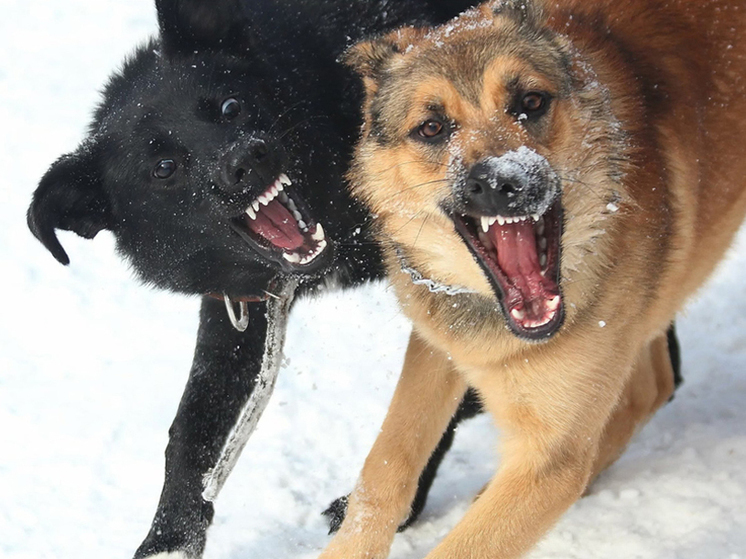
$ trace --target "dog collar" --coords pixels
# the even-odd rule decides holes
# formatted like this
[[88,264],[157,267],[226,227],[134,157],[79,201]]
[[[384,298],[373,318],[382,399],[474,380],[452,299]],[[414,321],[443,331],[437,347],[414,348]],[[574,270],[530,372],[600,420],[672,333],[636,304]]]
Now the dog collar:
[[401,272],[409,274],[413,285],[422,285],[428,288],[431,293],[443,293],[449,296],[453,296],[463,294],[472,294],[477,292],[468,288],[460,286],[446,285],[424,277],[420,272],[410,265],[401,247],[397,246],[395,250],[401,268]]
[[[232,299],[228,294],[209,293],[207,296],[219,300],[223,300],[225,304],[228,317],[233,327],[240,332],[244,332],[248,329],[249,323],[249,316],[248,303],[266,302],[271,298],[280,298],[264,290],[264,295],[258,296],[243,296]],[[234,306],[238,302],[240,315],[237,318]]]

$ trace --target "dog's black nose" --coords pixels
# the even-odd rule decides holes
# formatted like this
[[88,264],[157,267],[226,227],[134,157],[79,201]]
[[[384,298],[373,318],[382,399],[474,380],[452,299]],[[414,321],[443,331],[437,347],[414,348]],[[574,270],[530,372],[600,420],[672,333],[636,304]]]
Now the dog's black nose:
[[265,139],[253,138],[249,140],[240,142],[233,146],[223,157],[221,167],[221,176],[222,188],[227,192],[236,192],[250,187],[255,184],[262,186],[269,184],[275,180],[281,171],[281,161],[282,157],[278,150],[269,144]]
[[517,162],[500,160],[502,158],[489,158],[474,165],[471,170],[466,180],[463,197],[467,209],[486,215],[512,215],[515,198],[528,188],[529,179],[526,172]]
[[559,179],[545,158],[532,150],[523,147],[499,156],[489,156],[474,164],[455,192],[459,207],[463,213],[475,216],[496,216],[513,217],[543,214],[559,193]]

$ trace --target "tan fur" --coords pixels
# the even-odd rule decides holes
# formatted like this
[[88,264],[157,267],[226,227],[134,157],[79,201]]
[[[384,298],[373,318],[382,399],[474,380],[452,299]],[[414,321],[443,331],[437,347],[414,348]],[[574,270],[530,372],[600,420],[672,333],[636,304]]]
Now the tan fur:
[[[322,558],[385,558],[399,522],[406,517],[420,471],[449,420],[466,385],[475,387],[504,434],[500,470],[454,530],[428,555],[428,559],[520,558],[583,492],[591,479],[617,457],[637,429],[671,396],[674,382],[664,332],[688,296],[707,278],[729,244],[746,211],[746,89],[746,6],[739,2],[680,0],[559,0],[543,8],[521,1],[485,5],[461,16],[456,22],[428,32],[408,30],[356,48],[348,59],[363,74],[367,88],[366,125],[351,176],[355,193],[369,204],[378,218],[392,284],[415,329],[400,384],[381,432],[350,501],[348,516]],[[521,147],[527,146],[545,157],[561,177],[565,227],[562,238],[561,286],[567,316],[563,328],[545,344],[525,343],[508,330],[492,288],[439,204],[451,195],[451,170]],[[525,89],[540,88],[554,95],[551,111],[537,127],[524,126],[504,110],[510,83],[517,81]],[[427,149],[408,135],[437,108],[458,124],[446,150]],[[432,293],[402,272],[395,246],[404,251],[409,264],[427,278],[477,291],[452,297]]]

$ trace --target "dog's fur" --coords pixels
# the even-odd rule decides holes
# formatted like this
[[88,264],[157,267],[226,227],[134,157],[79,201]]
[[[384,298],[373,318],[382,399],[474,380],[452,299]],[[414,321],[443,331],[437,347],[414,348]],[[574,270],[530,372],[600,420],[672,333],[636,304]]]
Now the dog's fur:
[[[435,30],[408,28],[354,48],[347,58],[362,74],[367,90],[364,131],[351,176],[355,191],[378,217],[389,272],[402,306],[415,325],[402,376],[380,435],[367,460],[357,490],[351,495],[347,519],[322,558],[385,558],[399,520],[405,518],[418,473],[449,420],[466,386],[474,386],[503,432],[501,467],[456,528],[427,557],[433,559],[504,559],[522,556],[583,492],[593,478],[619,455],[633,434],[673,393],[675,365],[667,352],[665,331],[688,296],[706,279],[727,248],[746,211],[746,113],[746,9],[738,2],[681,0],[563,0],[545,3],[520,0],[486,4]],[[482,241],[475,240],[481,216],[494,216],[498,204],[503,217],[544,214],[529,234],[532,244],[514,250],[523,271],[508,273]],[[488,227],[499,253],[516,230],[519,245],[530,221]],[[401,270],[403,265],[436,283],[467,288],[472,293],[433,293]],[[539,253],[539,223],[546,223],[547,264],[523,264]],[[499,274],[514,282],[530,276],[540,287],[514,287]],[[515,202],[530,188],[536,195]]]
[[[192,372],[170,433],[164,490],[149,534],[135,555],[140,558],[166,552],[193,558],[201,555],[213,511],[212,498],[204,496],[206,474],[214,469],[232,429],[257,385],[267,340],[278,335],[267,321],[267,293],[280,288],[288,274],[301,278],[304,293],[323,283],[350,285],[383,276],[380,252],[367,233],[365,210],[351,200],[344,187],[344,175],[359,128],[359,107],[364,94],[352,72],[336,60],[351,42],[413,22],[434,24],[448,20],[473,2],[444,0],[287,0],[157,0],[161,37],[137,50],[106,87],[87,136],[78,149],[55,162],[40,182],[27,216],[31,230],[62,264],[70,261],[55,232],[61,228],[90,239],[105,228],[115,235],[119,249],[146,283],[179,292],[204,296]],[[247,238],[245,209],[284,172],[293,180],[292,195],[311,232],[322,222],[329,247],[308,264],[290,262],[275,250],[265,250]],[[249,304],[250,326],[245,334],[232,329],[222,303],[208,295],[225,294]],[[419,499],[421,505],[443,452],[439,453],[426,471]],[[235,99],[241,110],[221,111],[228,99]],[[166,160],[172,168],[159,167]]]

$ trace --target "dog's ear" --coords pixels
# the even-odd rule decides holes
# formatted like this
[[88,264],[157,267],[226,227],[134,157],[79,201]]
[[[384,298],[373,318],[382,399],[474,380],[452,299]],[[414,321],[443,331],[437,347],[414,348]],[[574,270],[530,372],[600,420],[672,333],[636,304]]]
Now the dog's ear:
[[411,47],[418,43],[426,33],[428,29],[412,27],[405,27],[378,38],[358,43],[349,49],[342,57],[342,61],[362,77],[368,94],[374,92],[382,73],[396,58],[404,53]]
[[85,238],[93,238],[100,230],[112,228],[111,208],[102,188],[102,179],[99,162],[100,146],[89,142],[84,144],[76,151],[62,157],[50,167],[34,193],[27,215],[28,226],[34,235],[53,255],[58,261],[65,265],[69,264],[69,258],[56,236],[56,229],[60,229],[72,231]]
[[520,27],[538,28],[542,23],[544,18],[544,13],[539,2],[532,0],[497,0],[484,5],[482,9],[491,12],[490,16],[507,17]]
[[250,48],[249,22],[244,10],[241,0],[156,0],[156,5],[161,36],[166,54],[171,55],[182,53],[190,54],[196,51],[204,51],[219,50],[227,52],[243,53]]

